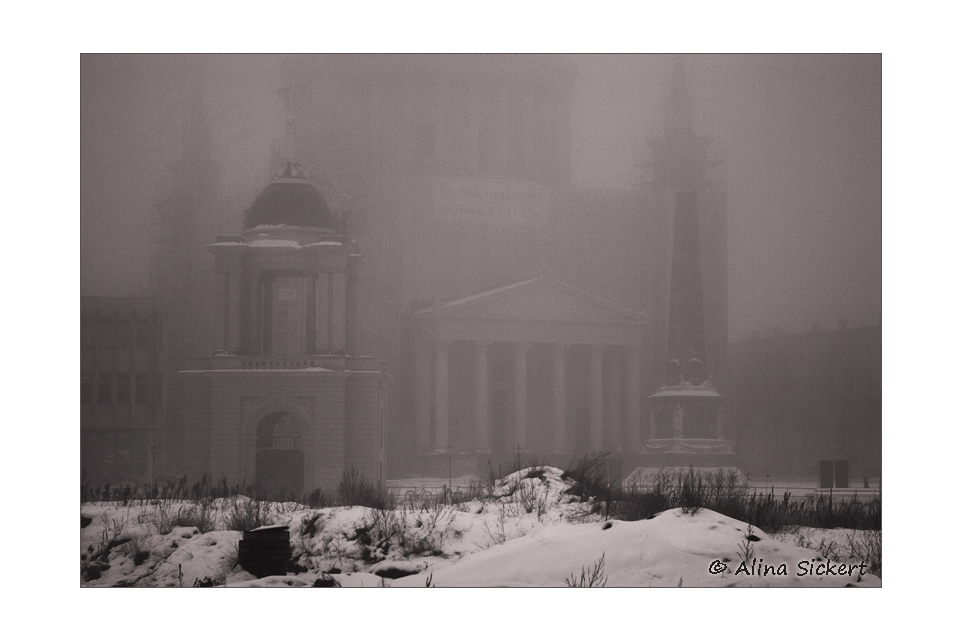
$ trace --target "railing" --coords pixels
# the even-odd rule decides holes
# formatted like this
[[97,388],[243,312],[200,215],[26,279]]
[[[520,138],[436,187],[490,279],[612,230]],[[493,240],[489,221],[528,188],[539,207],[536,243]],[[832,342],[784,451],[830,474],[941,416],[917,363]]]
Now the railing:
[[351,356],[338,354],[294,356],[289,357],[273,355],[239,355],[231,353],[216,353],[211,357],[189,359],[190,369],[209,370],[301,370],[309,368],[319,368],[340,371],[348,370],[355,371],[375,371],[379,369],[379,364],[376,358],[368,356]]

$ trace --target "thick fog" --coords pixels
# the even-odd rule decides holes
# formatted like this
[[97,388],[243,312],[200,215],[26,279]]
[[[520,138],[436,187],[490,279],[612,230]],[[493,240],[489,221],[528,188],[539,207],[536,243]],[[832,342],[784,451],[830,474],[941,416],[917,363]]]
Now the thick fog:
[[[808,331],[816,322],[829,329],[841,318],[853,326],[881,323],[881,55],[695,55],[683,57],[693,99],[695,132],[715,139],[713,157],[724,162],[718,174],[728,193],[729,318],[730,338],[738,341],[754,330]],[[156,205],[163,197],[170,170],[195,132],[185,133],[190,96],[203,93],[216,179],[216,203],[208,220],[198,222],[198,232],[210,242],[217,233],[239,233],[243,214],[269,178],[272,147],[283,139],[285,111],[277,92],[282,85],[283,56],[218,56],[86,55],[81,60],[81,293],[87,295],[123,295],[146,290]],[[646,140],[664,130],[664,104],[674,63],[671,56],[568,55],[575,71],[571,112],[570,176],[574,185],[631,189],[640,186],[649,157]]]

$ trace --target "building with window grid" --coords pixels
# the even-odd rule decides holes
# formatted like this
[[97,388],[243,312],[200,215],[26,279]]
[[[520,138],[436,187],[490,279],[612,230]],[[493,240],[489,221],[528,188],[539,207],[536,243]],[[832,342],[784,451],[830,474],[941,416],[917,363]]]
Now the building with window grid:
[[128,483],[137,485],[152,482],[156,471],[163,467],[162,455],[165,451],[167,386],[167,363],[164,318],[157,301],[152,298],[83,296],[81,304],[81,481],[91,486]]

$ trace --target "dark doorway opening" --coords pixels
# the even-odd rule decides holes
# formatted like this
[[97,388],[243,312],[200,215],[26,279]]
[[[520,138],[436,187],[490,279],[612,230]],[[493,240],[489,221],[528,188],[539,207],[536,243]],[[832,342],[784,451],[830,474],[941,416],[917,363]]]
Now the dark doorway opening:
[[259,498],[280,501],[288,501],[300,499],[303,493],[303,481],[304,459],[303,452],[300,448],[296,420],[290,413],[280,411],[271,414],[262,419],[257,428],[257,444],[255,482],[256,491]]

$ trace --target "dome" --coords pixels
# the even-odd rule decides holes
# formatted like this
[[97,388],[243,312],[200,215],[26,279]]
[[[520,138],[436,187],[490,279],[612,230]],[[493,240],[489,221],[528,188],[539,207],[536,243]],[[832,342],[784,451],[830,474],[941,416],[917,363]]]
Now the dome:
[[285,225],[301,227],[324,228],[334,230],[340,228],[323,197],[307,180],[306,175],[297,166],[296,161],[286,161],[282,168],[276,173],[274,178],[257,197],[245,216],[244,229],[250,229],[262,225]]

